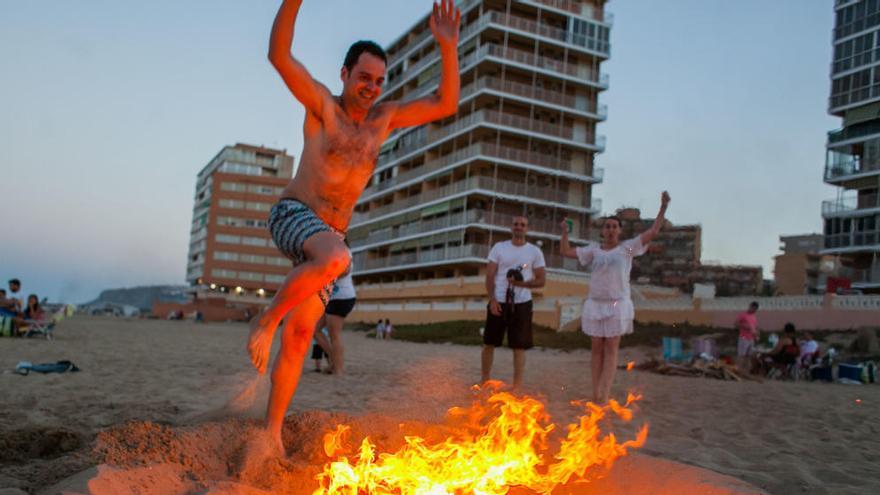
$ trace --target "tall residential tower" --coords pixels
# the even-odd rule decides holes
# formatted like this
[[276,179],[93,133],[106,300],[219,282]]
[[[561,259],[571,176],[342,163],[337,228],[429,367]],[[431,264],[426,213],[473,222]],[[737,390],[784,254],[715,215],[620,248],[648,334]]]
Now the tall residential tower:
[[[597,134],[597,124],[606,119],[607,109],[598,102],[600,92],[608,88],[608,78],[599,68],[609,56],[610,17],[604,10],[605,0],[466,0],[457,2],[462,14],[459,54],[462,91],[457,116],[393,134],[383,146],[373,178],[358,203],[348,234],[354,257],[354,273],[359,284],[473,276],[482,273],[491,244],[508,238],[513,216],[526,214],[530,221],[530,241],[542,247],[551,273],[576,269],[574,260],[562,260],[558,254],[560,222],[571,218],[573,243],[582,244],[586,239],[591,216],[600,211],[600,203],[593,195],[592,186],[602,181],[602,170],[595,166],[595,156],[604,150],[605,138]],[[413,99],[436,90],[440,76],[440,56],[425,17],[389,46],[388,78],[382,99]]]
[[824,181],[839,188],[837,198],[822,203],[822,213],[824,220],[824,248],[821,253],[838,257],[840,267],[837,274],[850,280],[853,287],[869,292],[880,292],[880,156],[880,0],[835,0],[836,21],[833,35],[834,50],[831,71],[832,80],[829,113],[843,119],[843,128],[829,133]]

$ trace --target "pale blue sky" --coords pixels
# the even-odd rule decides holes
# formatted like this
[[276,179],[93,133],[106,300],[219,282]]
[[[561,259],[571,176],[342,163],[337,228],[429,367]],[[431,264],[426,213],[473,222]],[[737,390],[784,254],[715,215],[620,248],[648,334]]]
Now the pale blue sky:
[[[242,142],[285,148],[299,157],[302,112],[265,60],[266,44],[278,1],[153,0],[148,2],[111,0],[22,2],[0,0],[0,192],[6,224],[0,245],[0,279],[22,278],[25,292],[71,302],[84,302],[108,287],[183,282],[195,175],[223,145]],[[598,131],[608,136],[608,150],[597,162],[606,169],[605,182],[594,189],[608,211],[623,205],[639,206],[653,216],[661,189],[668,188],[674,199],[668,215],[673,222],[703,224],[703,258],[727,263],[762,264],[769,279],[779,235],[820,231],[820,201],[834,196],[833,189],[822,184],[825,133],[840,124],[826,114],[833,14],[831,0],[615,0],[607,6],[615,14],[611,61],[602,68],[611,75],[611,89],[601,97],[609,106],[609,119]],[[356,39],[371,38],[386,45],[430,9],[430,0],[305,1],[293,49],[317,78],[338,90],[338,72],[345,49]]]

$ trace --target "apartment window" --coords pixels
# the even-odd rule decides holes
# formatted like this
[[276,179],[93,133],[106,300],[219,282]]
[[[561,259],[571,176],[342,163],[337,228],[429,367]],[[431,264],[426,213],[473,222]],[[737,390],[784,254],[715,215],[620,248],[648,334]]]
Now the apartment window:
[[246,175],[257,176],[261,175],[262,171],[261,167],[232,162],[224,162],[218,169],[218,171],[222,172]]
[[268,274],[266,275],[265,276],[265,282],[270,283],[283,283],[286,277],[282,275]]
[[265,195],[280,195],[284,189],[280,187],[276,187],[261,185],[250,185],[248,188],[248,192]]
[[262,281],[264,276],[263,274],[255,272],[249,272],[243,271],[238,273],[238,278],[243,280],[254,281]]
[[218,201],[221,208],[238,209],[243,209],[245,206],[245,202],[240,200],[222,199]]
[[287,266],[291,265],[291,260],[283,257],[270,257],[272,256],[266,258],[266,264],[270,265],[279,266]]
[[218,216],[217,221],[217,225],[223,226],[236,227],[261,228],[267,228],[267,220],[244,219],[236,217],[224,216]]
[[238,261],[238,255],[237,253],[221,251],[216,251],[213,253],[213,257],[215,260],[226,261]]
[[265,256],[260,255],[246,254],[242,254],[239,256],[239,260],[244,263],[263,264],[265,263]]
[[221,183],[221,191],[238,192],[246,192],[246,185],[244,184],[232,182],[225,182],[225,181]]
[[242,244],[251,246],[266,247],[268,243],[268,239],[247,236],[242,238]]
[[236,271],[221,269],[212,269],[211,273],[213,277],[224,278],[230,278],[232,279],[237,278],[237,273]]
[[242,240],[241,236],[237,236],[224,234],[217,234],[215,237],[216,242],[220,243],[233,244],[241,244]]
[[246,210],[259,211],[269,211],[272,205],[268,203],[260,202],[246,202],[244,206]]

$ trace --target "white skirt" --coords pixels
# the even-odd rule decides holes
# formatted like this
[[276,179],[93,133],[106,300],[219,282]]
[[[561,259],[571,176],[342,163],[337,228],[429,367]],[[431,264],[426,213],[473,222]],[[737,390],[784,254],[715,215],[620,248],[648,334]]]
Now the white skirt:
[[586,335],[594,337],[615,337],[625,335],[633,332],[634,307],[630,298],[617,300],[597,301],[589,298],[584,302],[582,316],[582,330]]

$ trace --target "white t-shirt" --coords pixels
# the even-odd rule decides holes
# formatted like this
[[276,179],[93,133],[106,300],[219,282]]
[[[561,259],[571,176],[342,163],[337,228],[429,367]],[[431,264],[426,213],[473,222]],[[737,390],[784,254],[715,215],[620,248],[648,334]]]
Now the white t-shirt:
[[349,274],[336,280],[330,299],[331,300],[343,300],[356,298],[356,294],[353,282],[352,275]]
[[603,250],[598,243],[591,243],[584,247],[576,248],[577,257],[581,264],[589,267],[592,273],[590,283],[589,299],[601,301],[610,301],[624,299],[630,299],[630,286],[629,281],[633,258],[646,253],[647,247],[642,244],[640,236],[620,243],[614,248],[610,250]]
[[[530,243],[515,247],[511,241],[504,241],[495,244],[489,252],[488,260],[497,264],[498,268],[495,278],[495,298],[501,303],[505,303],[505,297],[508,287],[507,274],[508,270],[518,267],[522,267],[523,280],[530,280],[534,278],[534,269],[546,267],[545,261],[542,251],[536,246]],[[514,304],[531,301],[532,297],[530,289],[522,287],[514,287]]]
[[818,343],[814,340],[808,340],[810,341],[805,341],[800,344],[800,358],[808,355],[813,355],[819,348]]

